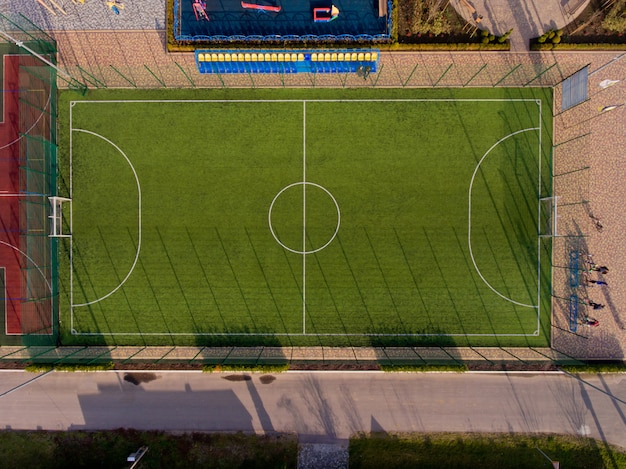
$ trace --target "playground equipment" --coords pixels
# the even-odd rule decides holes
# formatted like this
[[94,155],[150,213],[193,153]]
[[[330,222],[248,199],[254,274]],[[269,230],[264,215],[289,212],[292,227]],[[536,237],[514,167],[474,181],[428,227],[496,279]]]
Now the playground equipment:
[[209,21],[209,18],[206,11],[206,2],[202,0],[192,0],[193,2],[192,4],[194,13],[197,21],[201,20],[205,19],[203,20]]
[[268,11],[277,13],[281,11],[281,6],[261,5],[259,4],[247,3],[243,1],[241,3],[242,8],[247,9],[255,9],[261,11]]
[[[51,13],[56,17],[56,13],[53,8],[48,5],[42,0],[37,0],[38,2],[39,3]],[[64,14],[68,14],[67,13],[55,0],[50,0],[51,5],[60,11]]]
[[338,16],[340,12],[336,6],[332,5],[327,8],[313,8],[313,18],[314,22],[329,22],[335,20]]
[[124,3],[118,0],[110,0],[112,1],[107,1],[105,2],[107,6],[111,9],[111,11],[117,15],[121,14],[120,13],[120,9],[124,9]]

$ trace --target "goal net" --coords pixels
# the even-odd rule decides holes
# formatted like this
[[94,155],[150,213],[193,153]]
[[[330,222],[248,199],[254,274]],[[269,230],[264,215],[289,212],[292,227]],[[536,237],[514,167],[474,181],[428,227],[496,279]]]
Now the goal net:
[[58,238],[65,237],[71,237],[71,220],[68,221],[63,215],[64,205],[68,205],[69,212],[71,218],[71,199],[62,197],[48,197],[51,205],[51,215],[49,215],[50,221],[50,232],[49,236]]
[[543,237],[553,237],[558,236],[557,209],[557,199],[556,195],[551,197],[545,197],[540,199],[540,215],[539,219],[540,223],[539,230],[539,235]]

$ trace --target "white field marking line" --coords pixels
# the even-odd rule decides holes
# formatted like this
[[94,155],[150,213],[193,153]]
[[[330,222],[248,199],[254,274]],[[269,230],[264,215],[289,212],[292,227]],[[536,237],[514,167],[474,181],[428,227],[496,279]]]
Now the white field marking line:
[[537,278],[538,282],[537,287],[537,324],[536,335],[539,335],[540,328],[541,296],[541,237],[539,236],[540,232],[541,214],[541,200],[542,166],[542,103],[540,99],[537,99],[536,102],[539,107],[538,126],[539,133],[538,138],[538,160],[539,164],[538,171],[538,191],[537,195],[538,199],[537,227],[538,231],[537,236]]
[[303,228],[302,251],[302,296],[303,300],[302,311],[302,322],[303,334],[306,334],[306,101],[303,101],[303,185]]
[[115,143],[103,136],[94,132],[82,129],[72,129],[72,131],[87,133],[100,138],[114,147],[125,158],[132,170],[136,181],[138,192],[138,243],[135,258],[130,269],[124,279],[111,291],[105,295],[95,300],[89,302],[78,304],[72,304],[72,307],[81,307],[91,305],[101,301],[107,298],[116,292],[128,279],[132,273],[137,263],[139,257],[141,246],[141,230],[142,226],[141,217],[141,190],[138,176],[134,167],[127,156]]
[[4,305],[5,333],[6,335],[8,325],[7,304],[7,296],[6,275],[6,271],[5,267],[0,267],[0,269],[2,272],[3,284],[4,288],[3,295],[4,301]]
[[52,288],[45,275],[41,269],[26,253],[22,251],[18,248],[11,244],[0,240],[0,244],[4,245],[16,251],[24,256],[27,260],[33,264],[33,265],[39,272],[42,276],[51,294],[52,294]]
[[[72,199],[73,195],[73,108],[74,104],[70,101],[69,110],[69,172],[70,170],[69,179],[69,198]],[[74,304],[73,279],[73,235],[70,239],[70,245],[69,258],[70,270],[69,274],[70,280],[70,302],[69,306],[70,320],[70,330],[73,331],[74,329],[73,302]],[[71,204],[70,207],[70,233],[73,233],[73,209]]]
[[[326,103],[375,102],[475,102],[533,102],[537,99],[526,98],[510,99],[465,99],[445,98],[439,99],[435,98],[425,99],[401,98],[399,99],[307,99],[306,102]],[[127,103],[300,103],[305,100],[300,99],[286,99],[282,100],[278,99],[245,100],[197,100],[191,99],[187,100],[175,99],[168,100],[89,100],[71,101],[70,104],[87,103],[91,104],[108,103],[122,104]]]
[[518,302],[507,297],[499,292],[493,287],[489,283],[484,277],[480,271],[473,255],[471,239],[471,230],[472,194],[472,189],[475,177],[482,163],[492,150],[502,142],[507,139],[518,134],[529,131],[539,130],[539,128],[527,128],[512,133],[502,138],[492,145],[483,156],[477,164],[471,178],[469,189],[468,227],[468,246],[471,259],[476,271],[485,284],[496,294],[502,298],[512,303],[523,307],[534,308],[538,308],[538,305],[530,305]]
[[[267,337],[271,336],[292,337],[309,336],[314,335],[309,333],[218,333],[152,333],[134,333],[114,332],[79,332],[71,329],[71,335],[84,336],[188,336],[192,337],[201,336],[258,336]],[[526,337],[533,336],[536,334],[474,334],[470,333],[446,334],[397,334],[345,333],[316,333],[315,336],[328,337]]]
[[[53,292],[52,288],[45,275],[37,264],[25,253],[16,247],[4,241],[0,240],[0,244],[4,245],[18,252],[24,256],[27,260],[31,262],[41,275],[45,282],[52,296]],[[7,333],[6,327],[7,323],[6,310],[6,301],[5,304],[5,335],[23,335],[25,334]],[[47,334],[28,334],[31,335],[46,335],[46,336],[54,334],[54,322],[51,317],[51,332]],[[6,280],[5,282],[5,299],[6,297]]]
[[[0,147],[0,151],[1,150],[10,146],[16,143],[26,135],[36,126],[43,116],[45,111],[49,106],[51,101],[52,93],[48,94],[48,98],[43,110],[33,125],[20,136],[11,142],[5,145]],[[5,107],[5,101],[3,98],[3,106],[1,119],[0,123],[4,123]],[[29,56],[26,54],[8,54],[4,56],[5,63],[8,56]],[[7,87],[6,80],[7,74],[3,72],[3,88],[6,89]],[[45,91],[43,90],[30,90],[33,91]],[[6,70],[6,62],[5,66],[3,70]]]
[[[297,103],[304,102],[304,100],[82,100],[80,101],[71,101],[70,106],[80,103],[115,103],[119,104],[128,103],[258,103]],[[308,334],[298,333],[280,333],[268,334],[246,333],[122,333],[82,333],[75,331],[72,325],[71,331],[72,335],[79,335],[94,336],[98,335],[115,336],[234,336],[303,336]],[[343,103],[356,102],[528,102],[537,101],[533,99],[438,99],[358,99],[354,100],[336,99],[305,100],[309,102]],[[338,334],[324,334],[320,333],[319,336],[354,337],[374,336],[393,337],[433,337],[437,336],[464,337],[525,337],[532,336],[536,334],[442,334]],[[70,144],[70,168],[72,152]],[[73,183],[70,176],[70,188]],[[70,111],[70,128],[71,124],[71,109]],[[70,131],[70,143],[72,135]]]
[[[268,221],[270,232],[277,243],[287,251],[297,254],[314,254],[326,248],[334,240],[338,233],[341,222],[341,215],[339,206],[337,201],[330,191],[329,191],[324,187],[318,184],[309,181],[305,182],[300,181],[290,184],[281,189],[276,195],[270,204],[268,212]],[[337,213],[337,225],[333,234],[329,240],[325,244],[318,248],[305,251],[294,249],[284,244],[273,229],[272,214],[274,205],[281,195],[282,194],[289,189],[299,185],[316,187],[325,192],[330,198],[336,207]]]

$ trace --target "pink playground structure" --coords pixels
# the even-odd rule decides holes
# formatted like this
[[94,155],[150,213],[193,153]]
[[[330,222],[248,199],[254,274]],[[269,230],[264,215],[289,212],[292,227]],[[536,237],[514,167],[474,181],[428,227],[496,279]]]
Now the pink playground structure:
[[243,1],[241,3],[242,8],[247,9],[254,9],[263,11],[280,12],[281,10],[281,6],[276,6],[262,5],[250,3],[247,3]]
[[206,12],[206,2],[202,0],[192,0],[193,9],[195,16],[198,21],[203,19],[209,21],[209,18]]

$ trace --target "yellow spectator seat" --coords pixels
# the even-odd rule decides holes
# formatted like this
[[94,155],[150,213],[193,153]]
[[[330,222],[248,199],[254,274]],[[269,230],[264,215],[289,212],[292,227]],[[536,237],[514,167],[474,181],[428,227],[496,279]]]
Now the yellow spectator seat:
[[371,53],[367,52],[369,53],[365,53],[364,60],[367,61],[371,61]]
[[212,54],[211,55],[211,60],[215,62],[218,61],[218,55],[214,53]]
[[204,54],[198,54],[198,61],[200,62],[204,62],[205,60]]
[[271,61],[271,54],[269,53],[265,53],[265,61]]
[[255,53],[251,54],[251,61],[257,61],[257,55],[258,54]]
[[364,53],[359,53],[358,55],[358,59],[359,61],[363,61],[364,59]]
[[272,53],[271,56],[271,60],[273,61],[277,61],[277,55],[276,53]]
[[357,53],[352,53],[351,56],[351,61],[356,61],[358,56],[357,57]]
[[339,53],[338,56],[338,61],[344,61],[344,53]]
[[378,60],[377,59],[378,53],[374,52],[372,52],[372,56],[371,60],[374,61]]
[[278,61],[283,62],[284,60],[284,55],[283,53],[279,53],[278,56]]
[[225,60],[224,56],[225,55],[221,53],[219,54],[218,55],[218,59],[221,63],[222,62]]
[[332,53],[331,56],[331,61],[337,61],[337,53]]
[[330,61],[331,58],[331,54],[329,53],[325,53],[324,56],[324,60],[326,61]]
[[304,61],[304,55],[303,53],[300,53],[297,55],[298,61]]
[[317,61],[318,57],[317,59],[317,53],[312,53],[311,56],[311,61]]
[[249,53],[245,53],[247,54],[244,54],[244,60],[246,61],[250,61],[251,59],[251,55]]

